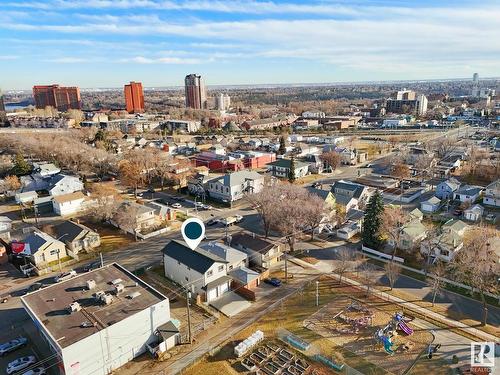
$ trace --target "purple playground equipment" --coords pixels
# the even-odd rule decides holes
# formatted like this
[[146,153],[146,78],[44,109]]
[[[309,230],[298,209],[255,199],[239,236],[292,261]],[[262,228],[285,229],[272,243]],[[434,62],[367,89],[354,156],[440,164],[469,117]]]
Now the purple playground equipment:
[[403,314],[399,312],[393,316],[393,320],[396,329],[400,329],[407,335],[412,335],[413,333],[413,329],[408,326]]

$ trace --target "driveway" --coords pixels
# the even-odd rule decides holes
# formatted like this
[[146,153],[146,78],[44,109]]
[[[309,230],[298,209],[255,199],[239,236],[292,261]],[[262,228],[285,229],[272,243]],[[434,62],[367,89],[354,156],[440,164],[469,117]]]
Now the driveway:
[[232,317],[245,310],[251,306],[251,302],[248,301],[239,295],[235,292],[227,292],[220,298],[214,301],[209,304],[228,317]]

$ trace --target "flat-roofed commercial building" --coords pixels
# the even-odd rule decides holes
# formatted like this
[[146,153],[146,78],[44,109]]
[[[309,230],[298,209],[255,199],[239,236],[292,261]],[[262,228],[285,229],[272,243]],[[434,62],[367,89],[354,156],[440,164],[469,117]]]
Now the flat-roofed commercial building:
[[[59,373],[69,375],[106,375],[148,350],[148,345],[156,346],[161,336],[167,349],[175,345],[178,335],[172,327],[168,298],[119,265],[114,263],[21,297],[23,305],[54,354],[58,364]],[[165,337],[166,326],[170,333]]]
[[141,82],[131,82],[125,85],[124,88],[126,111],[129,113],[140,113],[144,112],[144,98],[142,84]]
[[35,101],[36,108],[42,109],[48,106],[53,107],[62,112],[66,111],[69,109],[81,109],[82,107],[79,87],[63,87],[57,84],[42,86],[33,86],[33,94]]

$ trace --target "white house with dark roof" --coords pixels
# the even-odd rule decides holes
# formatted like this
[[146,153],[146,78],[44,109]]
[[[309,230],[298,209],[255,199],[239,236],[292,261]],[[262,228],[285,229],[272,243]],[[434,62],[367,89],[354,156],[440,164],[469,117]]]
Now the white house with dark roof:
[[227,265],[229,262],[212,253],[201,248],[191,249],[183,241],[171,240],[162,250],[163,256],[165,276],[198,295],[205,301],[209,303],[216,300],[230,290],[231,277],[227,275]]
[[[291,159],[286,159],[282,158],[267,164],[268,170],[274,177],[283,178],[288,178],[290,174],[291,164]],[[295,166],[295,177],[300,178],[306,176],[309,172],[309,164],[298,160],[294,160]]]
[[480,198],[481,195],[484,188],[480,186],[470,185],[464,185],[459,188],[455,193],[455,199],[460,201],[462,203],[473,204],[476,200]]
[[229,173],[211,180],[207,184],[207,190],[211,198],[222,201],[232,202],[241,199],[247,194],[251,194],[260,192],[264,185],[264,176],[254,171],[243,170],[237,172]]
[[425,213],[433,213],[438,211],[441,205],[441,199],[435,196],[434,196],[426,200],[421,202],[421,211]]
[[85,196],[82,192],[79,191],[71,193],[65,194],[55,196],[52,201],[54,212],[62,216],[66,216],[75,214],[79,212],[83,209],[83,205],[85,200]]
[[231,246],[248,254],[250,264],[265,268],[269,268],[274,264],[281,260],[282,252],[279,244],[260,237],[252,233],[241,232],[232,235],[230,242]]
[[486,189],[484,196],[483,201],[484,204],[489,206],[500,207],[500,179],[498,179],[487,186]]

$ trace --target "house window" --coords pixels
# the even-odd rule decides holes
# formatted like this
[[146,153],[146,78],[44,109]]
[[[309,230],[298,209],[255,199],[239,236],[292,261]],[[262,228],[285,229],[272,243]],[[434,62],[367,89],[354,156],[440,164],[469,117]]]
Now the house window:
[[209,277],[213,275],[213,271],[211,270],[210,269],[207,273],[207,277]]
[[50,251],[50,255],[56,255],[60,252],[59,251],[58,249],[55,249]]
[[231,264],[229,267],[229,270],[232,270],[233,268],[233,266]]
[[218,271],[221,272],[224,270],[224,266],[222,265],[218,267]]

